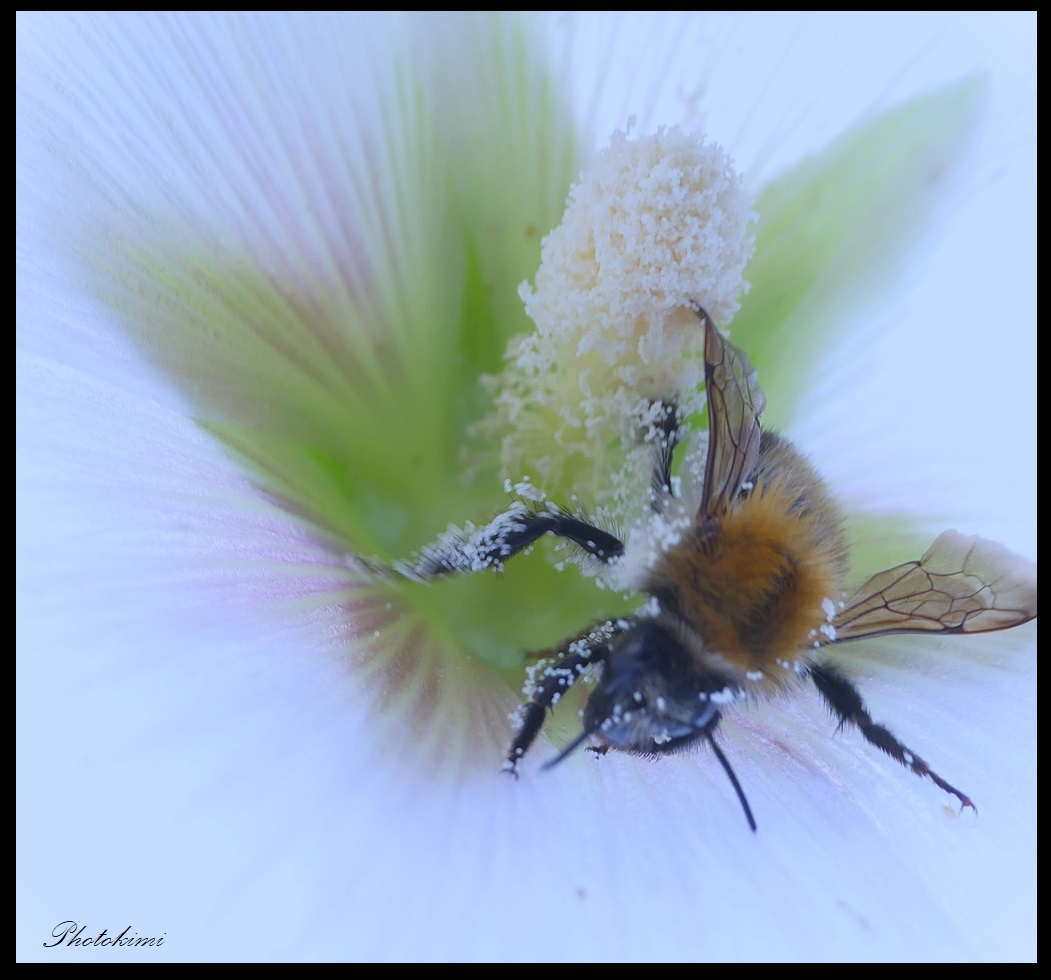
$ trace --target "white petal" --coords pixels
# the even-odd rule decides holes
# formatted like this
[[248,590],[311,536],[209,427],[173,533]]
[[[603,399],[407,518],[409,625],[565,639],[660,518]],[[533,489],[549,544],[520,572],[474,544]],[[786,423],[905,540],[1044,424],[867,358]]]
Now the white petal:
[[[94,931],[164,935],[165,945],[141,958],[542,959],[1035,958],[1035,700],[1029,671],[1000,668],[1036,659],[1008,633],[980,672],[947,642],[932,652],[904,649],[923,669],[919,680],[895,668],[861,680],[875,714],[977,799],[982,816],[957,818],[932,788],[833,728],[813,695],[783,707],[762,706],[726,724],[724,742],[761,825],[749,833],[725,778],[708,754],[665,760],[573,758],[548,775],[529,770],[514,785],[481,758],[503,723],[500,695],[454,670],[441,683],[468,684],[478,713],[407,751],[395,713],[366,712],[373,688],[334,662],[349,629],[336,601],[342,581],[322,544],[274,516],[236,469],[189,420],[183,398],[164,388],[86,301],[53,237],[76,202],[79,179],[108,180],[106,192],[123,199],[122,181],[191,181],[201,207],[226,208],[241,183],[205,151],[228,132],[212,117],[205,133],[176,126],[140,135],[149,145],[199,147],[196,174],[164,173],[165,151],[152,174],[125,168],[78,128],[86,157],[56,161],[46,140],[19,141],[19,181],[34,191],[19,200],[19,248],[45,241],[52,253],[19,268],[18,783],[18,959],[94,957],[95,951],[42,948],[56,922],[74,915]],[[739,44],[772,38],[766,59],[732,43],[720,46],[706,108],[730,104],[715,87],[724,67],[745,64],[729,112],[754,143],[813,148],[916,71],[925,38],[911,28],[876,46],[870,20],[842,21],[836,43],[812,39],[814,21],[746,22]],[[324,53],[327,27],[233,19],[186,29],[181,46],[202,55],[196,82],[225,75],[238,52],[254,64],[260,93],[282,94],[274,52],[292,36],[309,35]],[[50,55],[90,49],[76,19],[39,30],[30,56],[19,17],[20,114],[38,109]],[[104,21],[91,68],[133,86],[166,52],[157,43],[124,50],[121,23]],[[1015,237],[987,235],[980,223],[956,235],[996,249],[995,300],[1017,292],[1031,303],[1033,266],[999,257]],[[1032,500],[1005,478],[982,518],[1002,509],[1019,516],[1015,532],[969,525],[1035,555]],[[256,602],[213,613],[224,575],[250,579],[270,558],[274,566],[247,591],[256,598],[289,588],[297,602],[264,619]],[[53,132],[128,109],[74,88]],[[984,281],[980,250],[942,270],[931,303]],[[298,165],[295,128],[259,142],[260,191],[273,177],[265,156],[275,147],[285,166]],[[648,82],[647,58],[617,53],[604,75],[613,90],[628,73]],[[1031,349],[1032,307],[996,319],[997,335],[1021,323],[1012,351]],[[1008,169],[1002,186],[980,182],[975,201],[1006,184],[1032,202],[1031,171]],[[1004,384],[999,404],[1016,414],[1036,387],[1023,369],[1023,384]],[[984,22],[971,21],[965,54],[997,49]],[[691,93],[692,80],[656,59],[667,91]],[[646,41],[643,50],[699,57],[712,48]],[[618,109],[597,111],[598,143],[625,120]],[[226,122],[273,119],[258,106],[230,106]],[[184,95],[164,86],[144,93],[175,114]],[[1006,79],[1036,63],[1027,45],[1024,58],[1004,57]],[[109,584],[124,578],[134,602],[112,606]],[[279,574],[289,565],[316,569],[317,582]],[[1030,76],[1020,86],[1024,120],[1035,103]],[[1030,164],[1029,129],[1009,143]],[[434,703],[414,690],[410,670],[405,704]],[[785,99],[816,107],[800,116],[785,112]],[[681,122],[681,115],[654,108],[652,122]],[[754,107],[761,102],[786,128],[774,129]],[[280,260],[283,243],[272,239],[259,251]],[[560,714],[553,730],[557,739],[574,724]],[[243,561],[232,560],[237,532],[243,530]],[[890,367],[900,368],[900,347],[888,346]],[[965,295],[947,322],[961,322]]]

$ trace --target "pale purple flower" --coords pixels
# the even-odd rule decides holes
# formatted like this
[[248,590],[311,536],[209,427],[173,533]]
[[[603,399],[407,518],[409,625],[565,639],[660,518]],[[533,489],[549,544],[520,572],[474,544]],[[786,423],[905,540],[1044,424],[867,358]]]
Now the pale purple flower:
[[[575,757],[550,773],[526,769],[517,784],[497,774],[521,677],[518,658],[544,631],[545,610],[597,601],[573,569],[554,577],[513,567],[479,591],[468,579],[394,598],[362,591],[345,558],[352,548],[381,558],[506,505],[495,470],[458,492],[458,440],[485,404],[448,339],[477,313],[500,325],[475,374],[498,368],[504,340],[529,328],[516,287],[535,274],[540,237],[559,221],[569,180],[616,127],[704,126],[758,191],[861,120],[975,71],[988,73],[982,116],[959,153],[910,192],[929,230],[904,253],[841,255],[758,363],[777,420],[819,464],[846,506],[886,536],[858,549],[863,572],[902,544],[886,539],[889,513],[932,535],[947,525],[994,538],[1035,559],[1035,15],[556,16],[19,15],[16,21],[17,821],[16,958],[449,960],[1035,959],[1036,951],[1035,624],[986,639],[909,640],[857,647],[854,673],[875,714],[976,799],[977,819],[831,722],[815,695],[735,713],[722,730],[761,827],[753,836],[708,752],[661,760]],[[45,946],[54,927],[71,918],[98,932],[164,936],[164,945],[140,951]],[[562,745],[576,720],[556,713],[550,738]],[[491,618],[521,604],[497,644]]]

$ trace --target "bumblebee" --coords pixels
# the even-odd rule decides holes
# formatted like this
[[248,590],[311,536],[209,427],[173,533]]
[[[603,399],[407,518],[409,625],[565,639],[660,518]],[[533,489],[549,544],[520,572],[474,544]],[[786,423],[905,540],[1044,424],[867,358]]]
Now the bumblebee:
[[[1035,567],[992,542],[946,530],[921,558],[873,575],[851,596],[843,592],[848,559],[843,520],[823,480],[791,442],[759,426],[766,400],[746,355],[726,340],[703,309],[695,308],[703,327],[709,438],[699,508],[683,520],[663,520],[663,538],[634,585],[651,599],[639,614],[595,625],[556,647],[529,681],[503,767],[513,775],[541,729],[548,711],[583,673],[593,670],[598,676],[582,714],[582,731],[545,769],[587,742],[599,754],[612,749],[653,756],[706,741],[727,774],[753,831],[757,826],[741,785],[714,735],[724,711],[738,700],[790,691],[801,678],[812,681],[841,727],[855,726],[871,744],[973,809],[974,803],[871,717],[856,686],[823,656],[825,648],[839,643],[898,633],[980,633],[1010,628],[1036,617]],[[548,533],[567,540],[603,564],[625,561],[626,542],[568,510],[520,502],[475,533],[442,541],[400,568],[401,573],[421,578],[500,566]],[[684,429],[675,404],[662,405],[650,497],[655,517],[682,505],[673,494],[672,457]]]

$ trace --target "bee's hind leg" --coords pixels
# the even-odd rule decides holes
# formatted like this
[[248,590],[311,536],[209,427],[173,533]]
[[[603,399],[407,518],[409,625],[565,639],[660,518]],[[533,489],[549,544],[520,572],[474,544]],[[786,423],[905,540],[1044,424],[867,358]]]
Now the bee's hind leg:
[[660,412],[646,435],[646,441],[652,441],[654,445],[654,467],[651,478],[650,494],[651,506],[655,513],[661,513],[674,495],[671,480],[671,468],[673,455],[681,436],[681,419],[678,407],[674,402],[657,402],[653,404]]

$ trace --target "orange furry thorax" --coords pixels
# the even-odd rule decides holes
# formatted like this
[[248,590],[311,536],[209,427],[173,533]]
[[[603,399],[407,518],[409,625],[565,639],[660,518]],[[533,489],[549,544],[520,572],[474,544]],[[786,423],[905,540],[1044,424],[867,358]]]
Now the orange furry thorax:
[[839,600],[846,554],[839,519],[819,482],[810,488],[814,494],[801,504],[797,486],[777,478],[757,486],[749,496],[738,499],[723,517],[697,526],[665,555],[647,588],[684,618],[703,641],[705,649],[740,671],[770,671],[778,661],[792,662],[805,657],[829,620],[828,600]]

